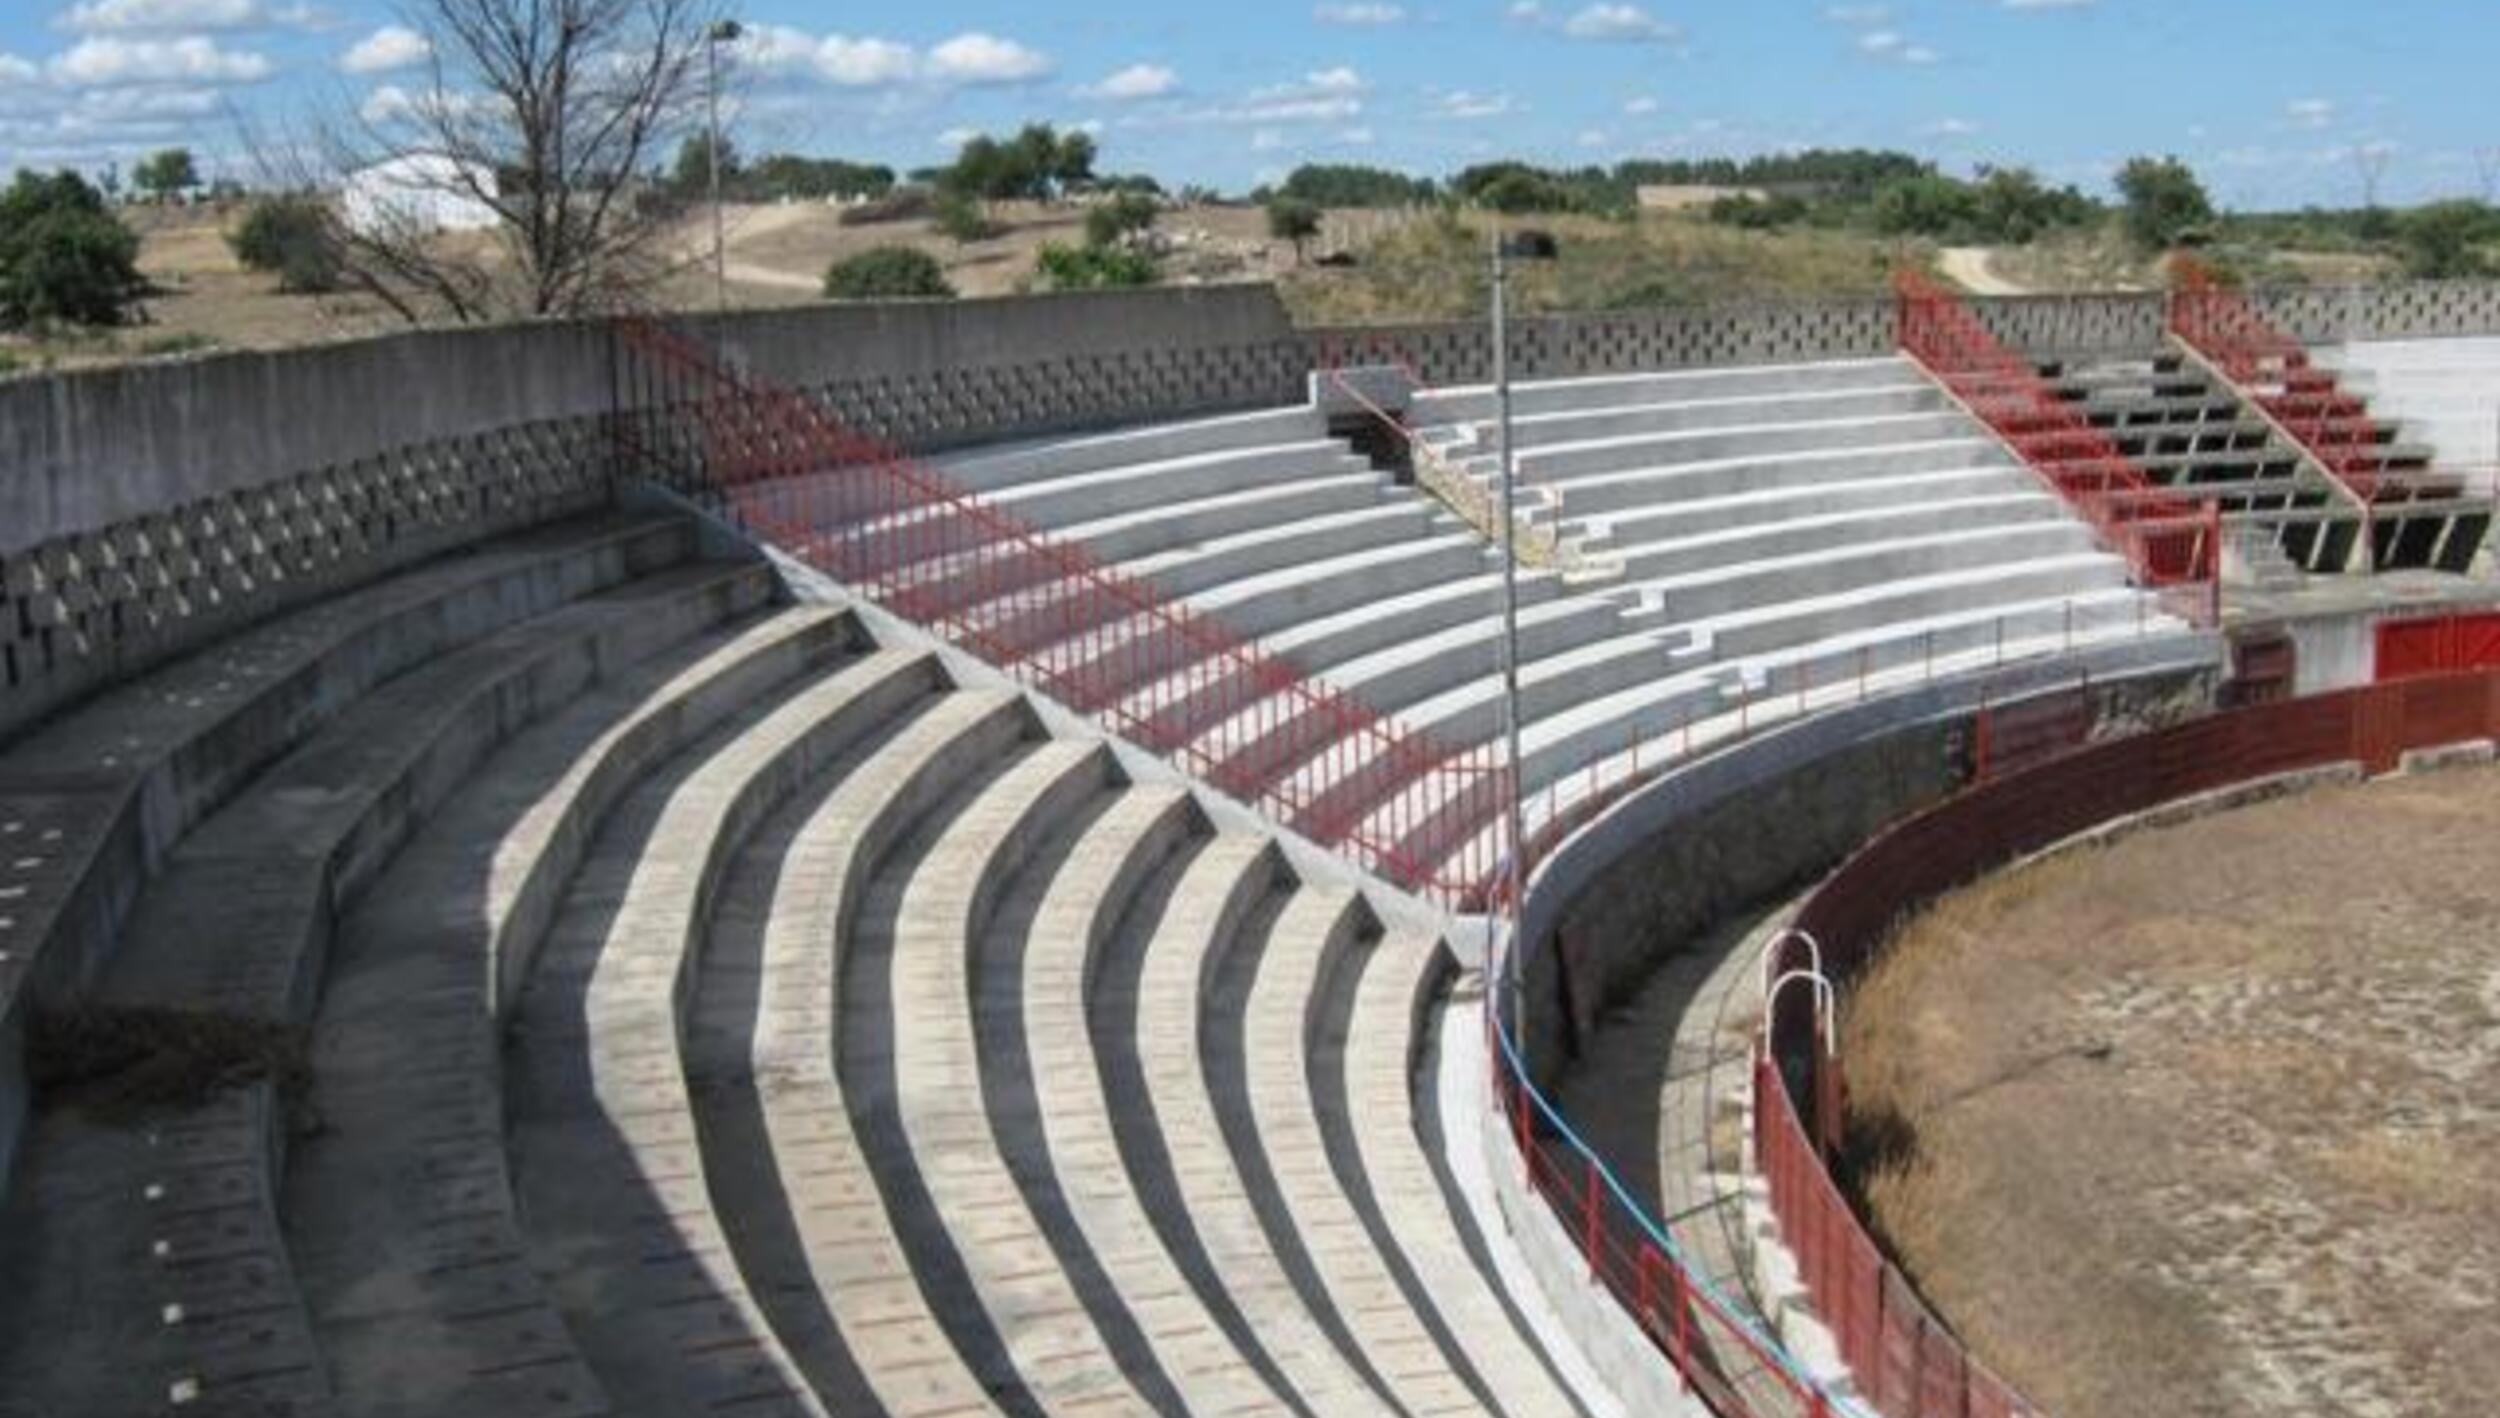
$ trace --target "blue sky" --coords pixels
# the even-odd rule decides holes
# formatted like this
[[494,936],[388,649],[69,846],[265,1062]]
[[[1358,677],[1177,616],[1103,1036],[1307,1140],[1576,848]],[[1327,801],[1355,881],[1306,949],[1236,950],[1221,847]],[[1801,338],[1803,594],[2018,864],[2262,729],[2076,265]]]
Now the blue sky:
[[[1440,174],[1496,153],[1569,163],[1829,145],[1911,148],[1958,170],[1986,161],[2027,163],[2053,178],[2099,188],[2114,162],[2136,151],[2175,151],[2196,164],[2219,200],[2234,207],[2358,201],[2366,153],[2383,165],[2387,200],[2482,193],[2500,144],[2500,5],[2483,0],[1834,0],[1823,3],[1609,3],[1605,0],[1239,0],[1218,4],[1104,0],[1068,8],[978,0],[845,4],[743,0],[738,12],[755,29],[738,62],[742,145],[877,159],[905,169],[941,161],[962,133],[1038,119],[1096,129],[1107,167],[1239,189],[1307,160],[1362,161]],[[420,80],[414,36],[393,30],[388,0],[0,0],[0,168],[68,164],[91,168],[176,142],[236,169],[245,125],[299,125],[380,102]]]

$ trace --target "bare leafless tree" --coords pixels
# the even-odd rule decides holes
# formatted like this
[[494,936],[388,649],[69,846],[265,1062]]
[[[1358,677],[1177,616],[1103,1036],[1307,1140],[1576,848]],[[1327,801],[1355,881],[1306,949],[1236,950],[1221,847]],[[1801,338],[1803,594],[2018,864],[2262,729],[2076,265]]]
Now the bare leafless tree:
[[[413,320],[441,315],[460,320],[577,314],[642,305],[673,262],[662,241],[671,214],[648,180],[663,154],[698,118],[705,93],[705,53],[723,0],[399,0],[400,19],[428,42],[429,56],[421,91],[377,90],[352,120],[323,125],[324,162],[337,176],[361,173],[368,200],[350,203],[338,235],[354,280]],[[489,233],[447,237],[439,217],[445,209],[491,214]],[[370,200],[378,173],[384,200]]]

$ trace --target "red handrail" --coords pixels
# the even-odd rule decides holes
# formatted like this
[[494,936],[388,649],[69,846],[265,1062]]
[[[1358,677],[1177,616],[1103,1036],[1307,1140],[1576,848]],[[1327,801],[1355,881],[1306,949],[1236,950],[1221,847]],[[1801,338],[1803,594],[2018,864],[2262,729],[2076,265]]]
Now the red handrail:
[[2181,608],[2202,625],[2218,623],[2221,538],[2219,502],[2188,497],[2156,484],[2113,440],[2054,390],[2033,366],[1996,338],[1966,305],[1917,270],[1896,272],[1900,345],[2090,523],[2105,545],[2125,557],[2140,585],[2189,591]]
[[619,438],[663,479],[710,498],[785,550],[899,615],[929,628],[1318,842],[1340,850],[1390,881],[1456,905],[1480,906],[1497,875],[1501,845],[1492,832],[1509,782],[1497,745],[1457,748],[1389,719],[1140,580],[1102,564],[1083,547],[1052,538],[891,448],[850,428],[817,401],[727,369],[699,342],[643,318],[619,321],[620,375],[635,382]]
[[2333,478],[2364,505],[2394,499],[2402,493],[2386,476],[2384,433],[2360,399],[2342,390],[2334,373],[2315,367],[2301,341],[2263,316],[2205,264],[2183,253],[2173,260],[2174,286],[2167,306],[2167,328],[2275,420]]

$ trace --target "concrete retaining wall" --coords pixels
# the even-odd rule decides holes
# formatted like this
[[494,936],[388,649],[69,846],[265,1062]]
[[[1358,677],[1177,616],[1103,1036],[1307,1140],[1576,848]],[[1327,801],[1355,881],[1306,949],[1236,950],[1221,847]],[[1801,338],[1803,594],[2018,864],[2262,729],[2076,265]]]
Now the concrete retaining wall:
[[[1886,824],[1949,795],[1971,776],[1970,721],[1982,701],[2000,706],[2076,686],[2072,665],[1940,684],[1811,718],[1733,746],[1643,789],[1573,835],[1540,864],[1523,904],[1522,963],[1514,1016],[1532,1077],[1549,1095],[1601,1015],[1637,992],[1666,962],[1743,908],[1788,896],[1839,862]],[[2178,646],[2154,646],[2105,653],[2092,663],[2092,720],[2101,733],[2128,732],[2205,712],[2213,702],[2215,670]]]

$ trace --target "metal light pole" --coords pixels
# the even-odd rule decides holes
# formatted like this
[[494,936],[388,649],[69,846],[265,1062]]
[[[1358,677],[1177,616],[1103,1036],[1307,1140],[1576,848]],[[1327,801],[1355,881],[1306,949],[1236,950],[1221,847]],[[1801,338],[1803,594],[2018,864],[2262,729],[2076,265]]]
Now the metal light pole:
[[724,317],[729,309],[726,272],[724,199],[721,155],[719,47],[742,38],[743,28],[734,18],[714,22],[706,32],[707,81],[707,138],[710,196],[713,221],[713,251],[716,285],[716,307]]
[[1527,845],[1524,833],[1524,771],[1519,703],[1519,677],[1515,475],[1513,441],[1513,415],[1507,340],[1507,257],[1505,236],[1497,224],[1493,237],[1491,257],[1491,311],[1494,373],[1499,419],[1500,543],[1503,577],[1503,715],[1508,773],[1506,815],[1509,850],[1506,888],[1510,919],[1509,955],[1514,969],[1519,943]]

